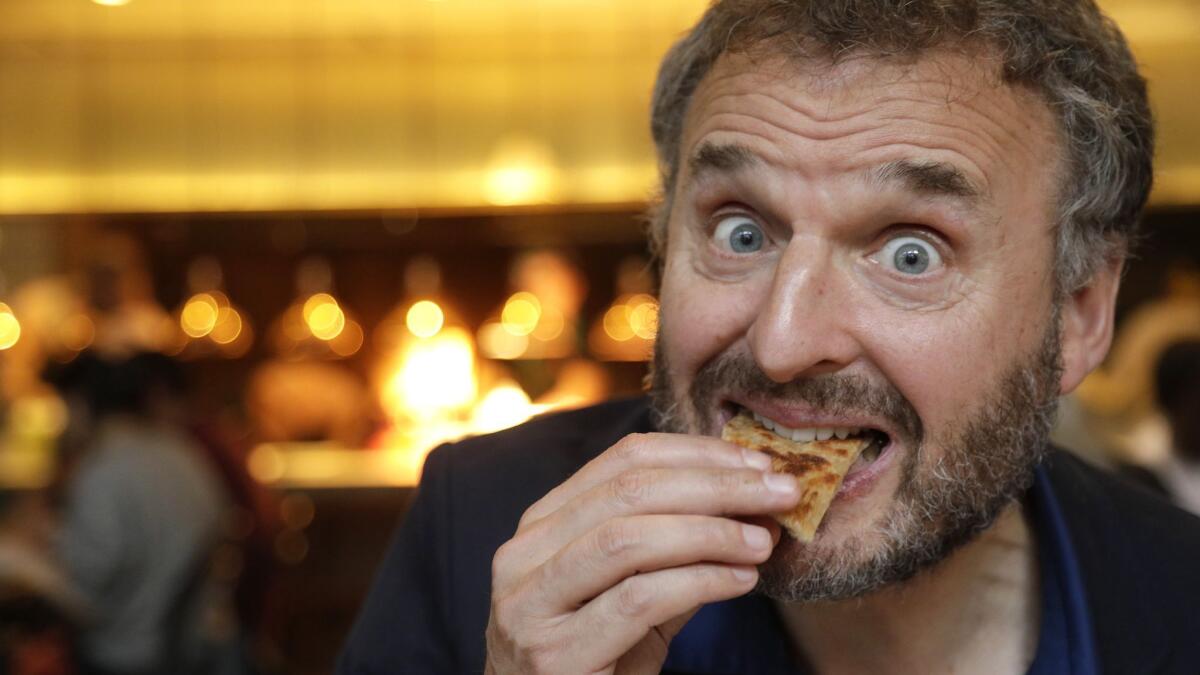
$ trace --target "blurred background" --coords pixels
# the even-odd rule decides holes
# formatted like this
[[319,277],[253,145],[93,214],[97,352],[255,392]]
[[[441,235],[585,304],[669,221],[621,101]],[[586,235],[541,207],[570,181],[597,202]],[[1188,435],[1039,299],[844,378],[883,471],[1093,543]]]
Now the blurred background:
[[[80,659],[117,672],[155,654],[187,652],[213,672],[326,673],[431,449],[444,441],[512,426],[540,413],[639,392],[658,317],[642,215],[657,175],[648,129],[649,94],[658,61],[672,40],[704,11],[702,0],[205,0],[3,0],[0,13],[0,652],[12,673],[80,673]],[[1057,438],[1073,449],[1200,510],[1200,363],[1200,100],[1193,91],[1200,66],[1200,6],[1192,0],[1103,0],[1128,35],[1148,77],[1160,129],[1158,176],[1140,256],[1130,266],[1120,298],[1118,337],[1108,362],[1065,402]],[[81,632],[91,604],[116,603],[122,592],[144,603],[109,635]],[[145,578],[141,588],[116,592],[110,579]]]

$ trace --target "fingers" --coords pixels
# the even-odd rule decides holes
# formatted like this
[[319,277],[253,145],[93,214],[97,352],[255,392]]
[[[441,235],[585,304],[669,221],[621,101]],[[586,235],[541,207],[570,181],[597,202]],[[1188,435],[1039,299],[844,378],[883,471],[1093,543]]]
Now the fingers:
[[604,453],[587,464],[568,480],[554,489],[527,510],[520,522],[518,530],[549,515],[577,496],[630,470],[641,468],[699,467],[736,469],[743,468],[768,471],[772,463],[767,455],[740,447],[712,437],[671,434],[633,434],[626,437]]
[[561,628],[575,638],[568,670],[601,667],[612,662],[612,654],[626,654],[655,627],[665,623],[702,605],[738,597],[752,590],[759,576],[753,567],[700,563],[687,566],[655,571],[630,577],[608,590],[575,613]]
[[774,543],[770,530],[759,526],[711,516],[675,516],[654,515],[616,518],[605,523],[572,542],[541,566],[527,581],[532,612],[552,616],[575,608],[637,573],[685,565],[699,561],[754,565],[765,561],[770,555]]
[[626,437],[527,510],[514,537],[499,548],[493,561],[492,611],[488,629],[489,662],[509,664],[514,672],[598,671],[610,668],[624,657],[651,665],[661,660],[667,643],[689,613],[704,604],[745,594],[757,580],[755,565],[766,560],[779,536],[778,526],[761,515],[793,509],[800,496],[794,477],[770,473],[769,457],[713,438],[652,434]]
[[799,499],[799,489],[793,476],[778,474],[767,474],[751,469],[668,469],[651,468],[630,470],[605,483],[596,486],[548,516],[519,532],[513,541],[522,547],[524,555],[515,567],[502,565],[497,568],[501,582],[543,563],[569,543],[611,519],[634,515],[670,514],[691,515],[750,515],[782,512],[793,508]]

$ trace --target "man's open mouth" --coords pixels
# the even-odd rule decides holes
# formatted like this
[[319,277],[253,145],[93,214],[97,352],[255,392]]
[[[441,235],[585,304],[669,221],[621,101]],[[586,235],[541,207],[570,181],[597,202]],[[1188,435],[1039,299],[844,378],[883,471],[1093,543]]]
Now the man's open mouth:
[[855,474],[876,462],[890,445],[891,439],[887,433],[877,428],[862,426],[804,426],[790,427],[774,420],[760,413],[738,405],[730,406],[733,415],[742,409],[751,414],[756,422],[780,437],[803,443],[836,439],[858,439],[868,443],[848,471],[847,475]]

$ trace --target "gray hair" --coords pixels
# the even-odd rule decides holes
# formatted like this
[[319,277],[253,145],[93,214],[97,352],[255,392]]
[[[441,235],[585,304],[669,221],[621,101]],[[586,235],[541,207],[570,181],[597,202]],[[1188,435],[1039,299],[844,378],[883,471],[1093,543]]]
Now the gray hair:
[[1082,288],[1102,264],[1123,261],[1136,241],[1139,217],[1151,188],[1154,130],[1144,82],[1122,34],[1091,0],[718,0],[694,28],[673,46],[662,63],[653,94],[651,128],[659,159],[662,195],[651,212],[651,249],[659,260],[665,251],[667,223],[680,162],[679,151],[684,116],[695,89],[721,55],[761,49],[799,59],[825,58],[834,63],[848,55],[913,58],[937,47],[982,47],[998,57],[1001,82],[1030,88],[1044,100],[1057,121],[1065,155],[1057,206],[1056,277],[1060,293]]

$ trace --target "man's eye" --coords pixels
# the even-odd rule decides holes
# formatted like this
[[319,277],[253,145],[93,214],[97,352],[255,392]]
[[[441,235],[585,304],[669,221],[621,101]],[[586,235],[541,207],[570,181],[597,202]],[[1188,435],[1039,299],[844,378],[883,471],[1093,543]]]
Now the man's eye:
[[926,241],[920,238],[911,236],[901,236],[889,241],[876,256],[877,261],[894,269],[903,274],[916,276],[939,268],[942,263],[940,255],[934,247]]
[[713,234],[714,241],[719,247],[727,249],[735,253],[753,253],[762,249],[765,243],[765,236],[761,228],[753,221],[744,216],[729,216],[722,219],[717,225]]

